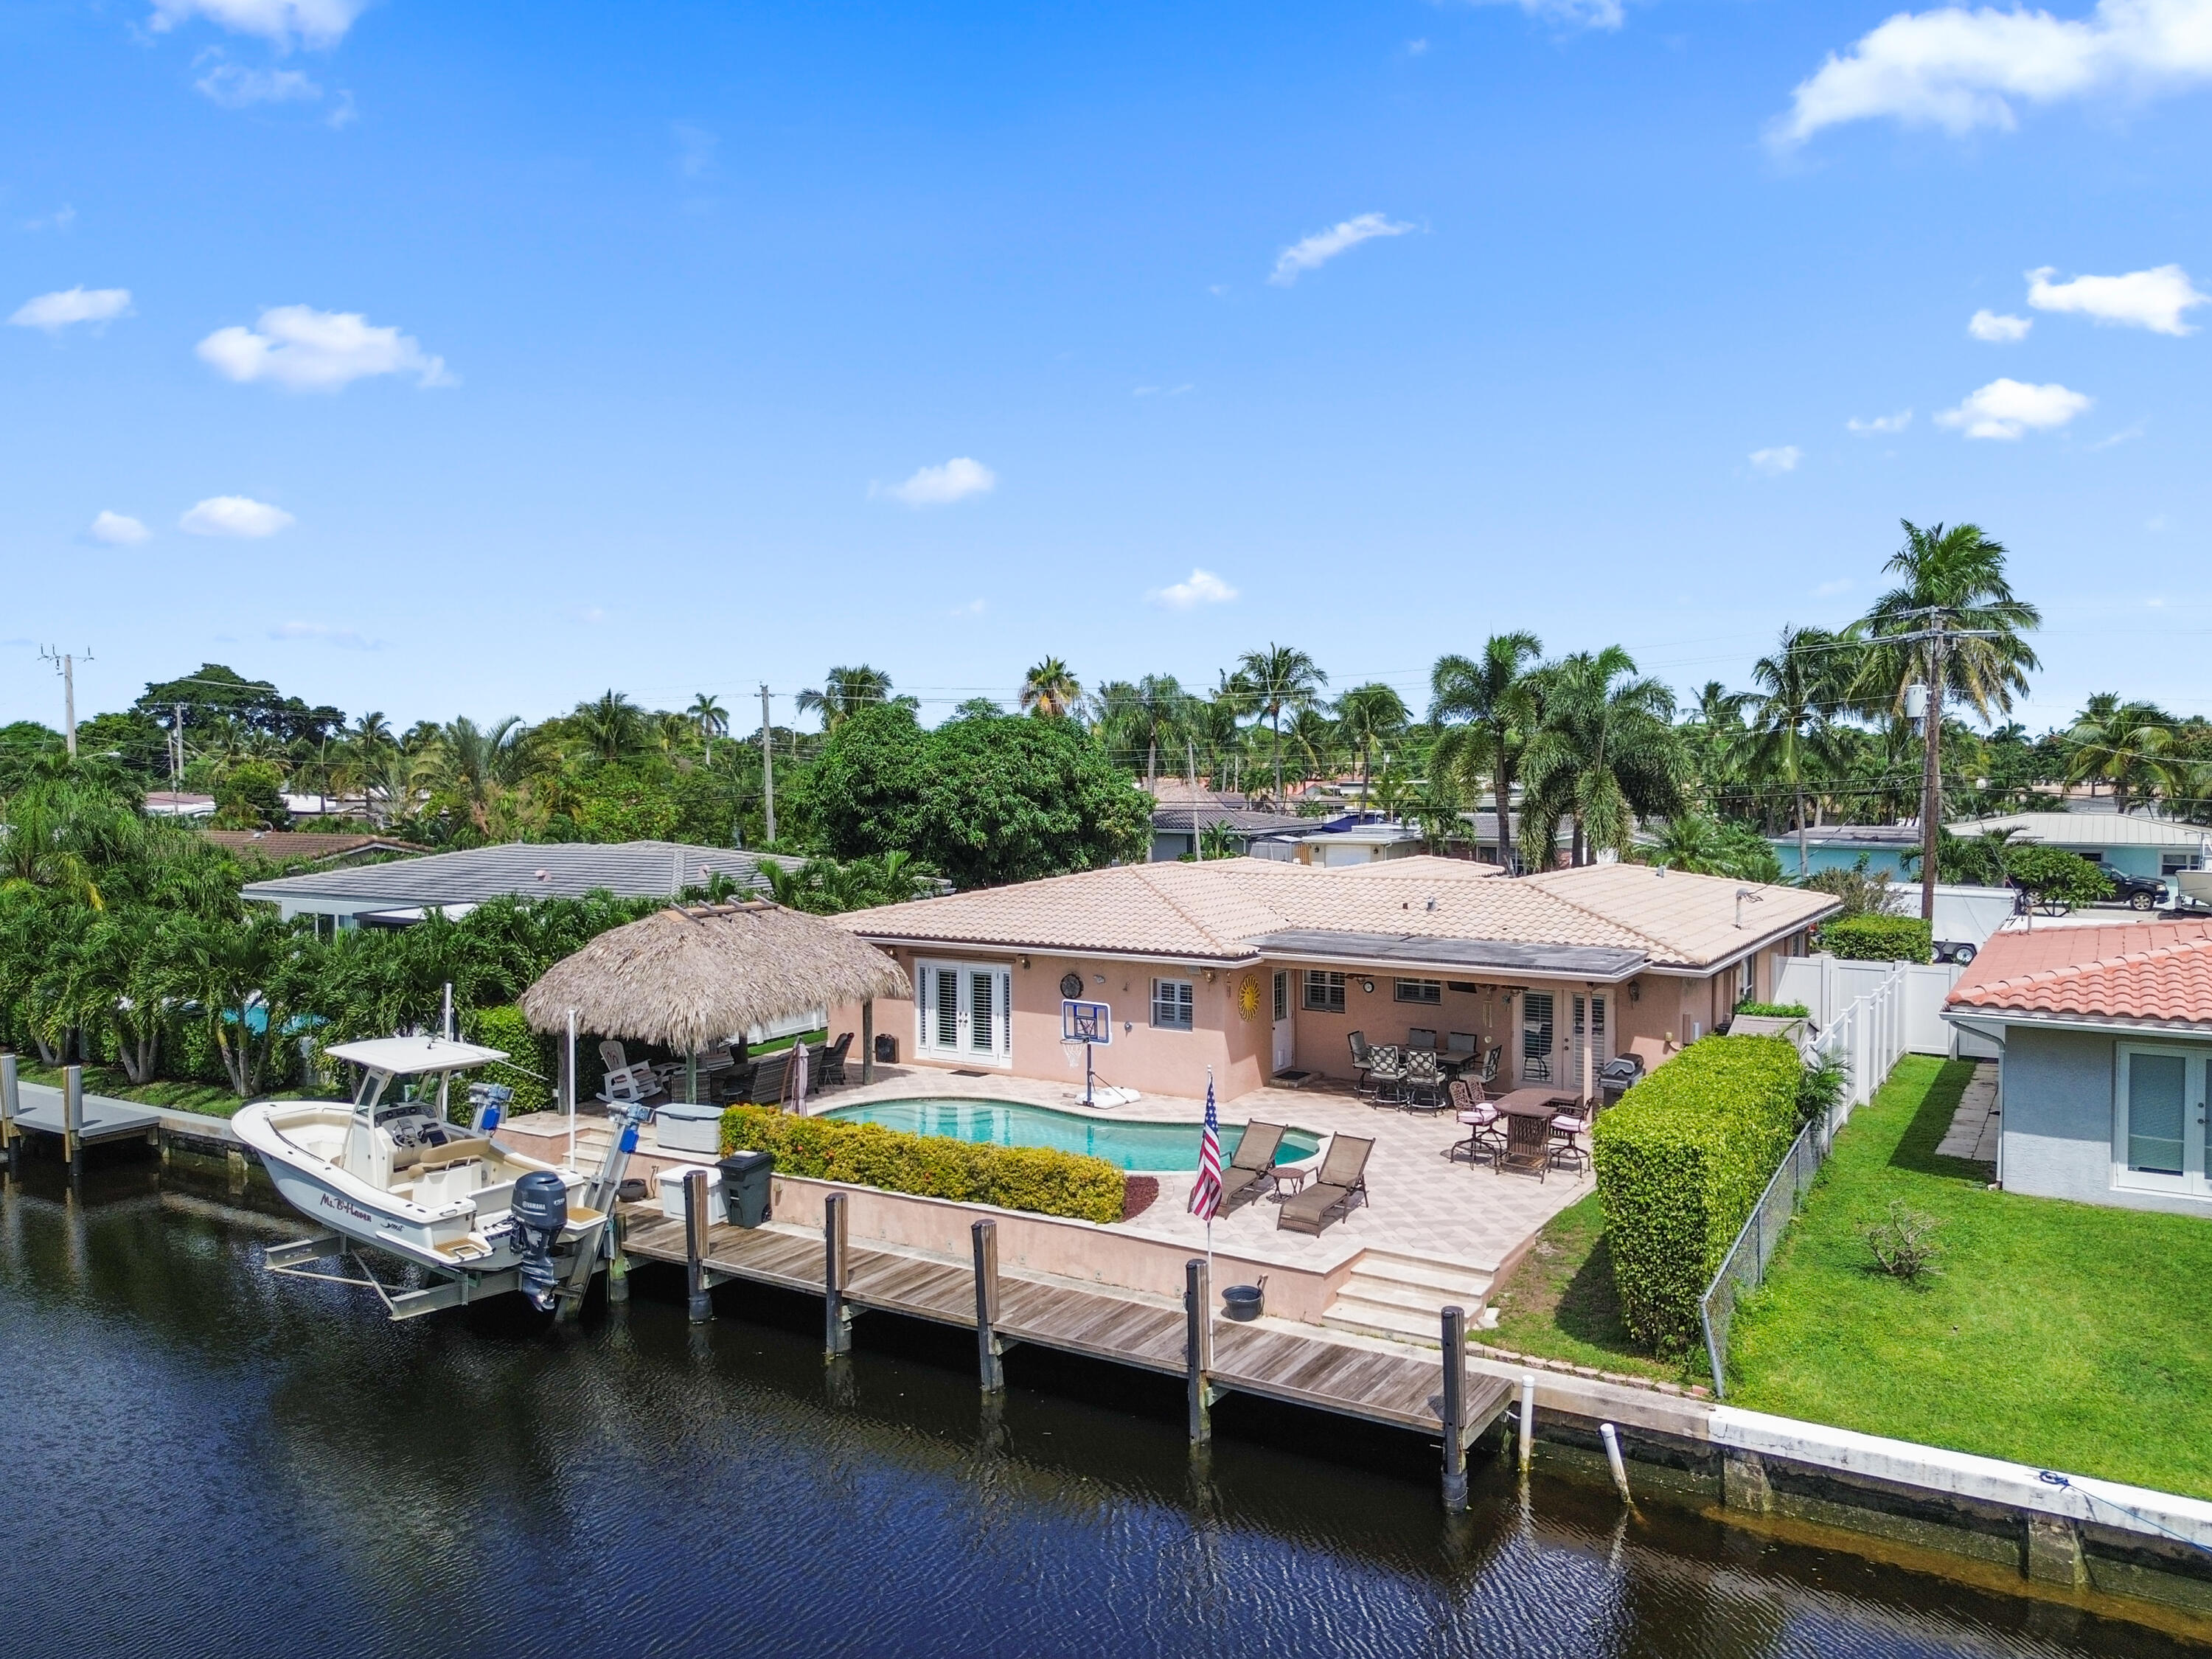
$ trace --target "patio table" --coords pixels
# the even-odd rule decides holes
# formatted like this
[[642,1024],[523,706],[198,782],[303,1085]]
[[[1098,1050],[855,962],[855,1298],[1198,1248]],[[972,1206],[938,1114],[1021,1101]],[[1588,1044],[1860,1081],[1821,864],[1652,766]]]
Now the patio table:
[[1502,1173],[1508,1167],[1535,1170],[1541,1176],[1547,1166],[1551,1121],[1563,1106],[1572,1103],[1577,1097],[1553,1085],[1534,1085],[1515,1090],[1492,1103],[1501,1115],[1509,1119],[1506,1152],[1495,1160],[1495,1167]]

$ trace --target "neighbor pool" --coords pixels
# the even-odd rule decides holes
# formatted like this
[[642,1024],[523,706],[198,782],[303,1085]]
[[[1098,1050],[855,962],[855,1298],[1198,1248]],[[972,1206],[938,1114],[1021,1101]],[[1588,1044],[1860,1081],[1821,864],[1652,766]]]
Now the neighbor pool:
[[[872,1123],[904,1133],[952,1137],[981,1143],[1049,1148],[1102,1158],[1127,1170],[1167,1172],[1196,1170],[1201,1123],[1110,1120],[1024,1103],[961,1099],[910,1099],[882,1101],[833,1109],[820,1115],[834,1121]],[[1285,1133],[1278,1162],[1294,1162],[1310,1158],[1319,1150],[1320,1136],[1294,1128]],[[1219,1129],[1224,1163],[1233,1155],[1245,1126],[1224,1124]]]

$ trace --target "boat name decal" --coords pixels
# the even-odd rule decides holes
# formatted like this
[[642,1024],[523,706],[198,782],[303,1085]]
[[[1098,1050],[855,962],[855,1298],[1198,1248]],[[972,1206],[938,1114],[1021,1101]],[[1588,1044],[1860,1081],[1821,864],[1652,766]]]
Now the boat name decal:
[[324,1206],[337,1210],[362,1222],[372,1222],[376,1218],[368,1211],[341,1197],[325,1192],[320,1194],[320,1201]]

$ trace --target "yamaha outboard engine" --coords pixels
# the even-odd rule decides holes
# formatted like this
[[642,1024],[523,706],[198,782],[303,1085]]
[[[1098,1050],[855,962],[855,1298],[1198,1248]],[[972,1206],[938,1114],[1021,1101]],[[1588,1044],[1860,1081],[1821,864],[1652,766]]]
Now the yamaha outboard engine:
[[552,1256],[568,1216],[567,1191],[561,1176],[547,1170],[526,1173],[515,1182],[509,1209],[520,1260],[521,1288],[535,1306],[544,1310],[554,1306],[560,1275]]

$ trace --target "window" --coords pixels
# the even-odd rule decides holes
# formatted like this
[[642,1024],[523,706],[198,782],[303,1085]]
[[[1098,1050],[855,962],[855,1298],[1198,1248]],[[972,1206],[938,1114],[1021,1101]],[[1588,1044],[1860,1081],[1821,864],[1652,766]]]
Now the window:
[[2119,1187],[2206,1196],[2205,1061],[2200,1051],[2121,1042],[2117,1047],[2113,1184]]
[[1304,974],[1303,1007],[1308,1011],[1339,1013],[1346,1012],[1346,975],[1340,972],[1307,969]]
[[1273,976],[1273,1020],[1279,1024],[1290,1018],[1289,972],[1279,970]]
[[1738,1004],[1755,998],[1756,966],[1755,957],[1747,957],[1739,966],[1737,991],[1735,1000]]
[[1522,999],[1523,1055],[1524,1060],[1547,1060],[1554,1045],[1554,998],[1552,993],[1529,992]]
[[1394,981],[1394,996],[1396,1002],[1430,1005],[1439,1005],[1441,1001],[1442,982],[1434,980],[1399,978]]
[[1191,981],[1156,978],[1152,983],[1152,1024],[1159,1029],[1189,1030],[1193,1028],[1194,988]]
[[2190,853],[2162,853],[2161,857],[2161,876],[2169,878],[2184,872],[2193,871],[2197,866],[2197,855]]

